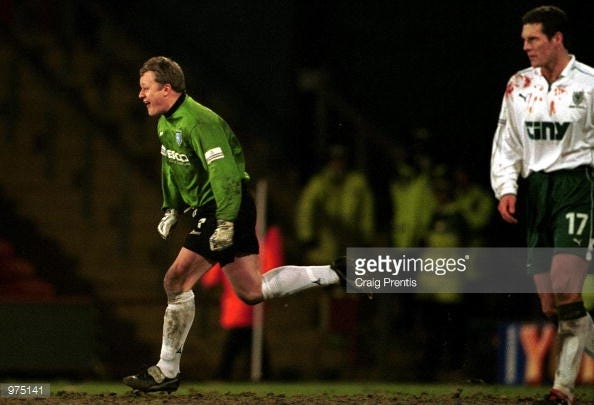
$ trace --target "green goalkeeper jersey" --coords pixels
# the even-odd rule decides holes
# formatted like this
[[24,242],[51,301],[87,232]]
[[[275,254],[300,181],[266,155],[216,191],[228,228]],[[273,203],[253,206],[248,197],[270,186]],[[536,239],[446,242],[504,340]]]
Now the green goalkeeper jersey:
[[222,220],[235,221],[240,206],[243,180],[250,179],[245,170],[245,161],[240,143],[227,123],[219,116],[184,93],[169,112],[160,116],[157,129],[161,144],[163,209],[171,208],[181,210],[189,207],[198,208],[212,202],[216,202],[216,218]]

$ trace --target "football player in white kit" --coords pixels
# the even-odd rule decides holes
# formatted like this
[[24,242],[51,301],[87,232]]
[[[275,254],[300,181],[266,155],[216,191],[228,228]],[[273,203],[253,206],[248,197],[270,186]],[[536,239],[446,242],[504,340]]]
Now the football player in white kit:
[[583,304],[581,293],[592,255],[593,206],[594,120],[594,69],[578,61],[567,49],[568,18],[564,11],[554,6],[540,6],[523,15],[521,36],[531,67],[518,72],[509,80],[504,96],[497,129],[493,141],[491,164],[491,183],[496,197],[499,201],[498,210],[504,221],[517,224],[517,203],[518,180],[520,176],[526,179],[526,186],[523,192],[526,202],[527,247],[533,253],[543,246],[555,252],[544,261],[539,255],[529,255],[528,270],[534,280],[544,314],[558,321],[559,358],[551,391],[538,404],[575,404],[574,386],[584,351],[591,355],[594,351],[594,325]]

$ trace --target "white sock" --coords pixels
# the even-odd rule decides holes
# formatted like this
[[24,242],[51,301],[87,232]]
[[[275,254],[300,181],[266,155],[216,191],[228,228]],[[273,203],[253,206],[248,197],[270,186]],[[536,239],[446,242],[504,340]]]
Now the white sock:
[[557,367],[554,380],[553,388],[558,390],[565,394],[572,400],[575,383],[580,366],[587,338],[589,338],[592,320],[588,314],[576,319],[559,321],[558,334],[560,345],[559,361]]
[[304,290],[315,287],[326,286],[338,283],[339,278],[336,272],[331,269],[329,265],[317,266],[289,266],[279,267],[269,271],[263,275],[262,284],[262,292],[264,300],[291,295]]
[[589,318],[589,333],[587,336],[585,344],[585,353],[591,357],[592,358],[594,358],[594,323],[591,318],[590,314],[586,314],[587,318]]
[[165,312],[164,318],[162,344],[160,356],[160,359],[157,365],[165,376],[169,378],[175,377],[180,371],[180,362],[183,347],[190,329],[192,325],[195,313],[195,303],[193,291],[189,291],[172,295],[168,297],[168,305]]

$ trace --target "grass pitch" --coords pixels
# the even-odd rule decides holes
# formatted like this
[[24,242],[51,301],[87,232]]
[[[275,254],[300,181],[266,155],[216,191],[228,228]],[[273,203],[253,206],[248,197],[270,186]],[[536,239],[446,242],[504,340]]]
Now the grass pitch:
[[[63,404],[129,404],[133,403],[164,404],[200,404],[204,405],[217,404],[312,404],[441,404],[445,405],[528,404],[544,395],[548,387],[507,386],[486,384],[414,384],[359,382],[306,382],[284,383],[276,382],[248,383],[198,382],[184,381],[178,391],[170,395],[163,393],[133,393],[129,388],[118,382],[81,382],[53,381],[51,385],[51,398],[34,403]],[[577,388],[578,404],[594,404],[594,386],[581,386]],[[1,404],[15,404],[14,400],[0,399]]]

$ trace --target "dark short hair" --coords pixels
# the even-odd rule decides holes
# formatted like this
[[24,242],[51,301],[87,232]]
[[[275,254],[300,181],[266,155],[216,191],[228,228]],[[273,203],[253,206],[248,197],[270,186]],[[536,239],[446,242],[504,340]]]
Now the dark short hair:
[[544,5],[535,8],[527,12],[522,18],[522,24],[532,24],[541,23],[543,32],[549,39],[559,31],[563,34],[565,46],[567,46],[569,42],[569,20],[567,14],[559,7],[551,5]]
[[186,88],[184,74],[182,69],[179,64],[170,58],[163,56],[155,56],[147,60],[140,69],[140,76],[141,76],[148,71],[154,72],[156,82],[162,84],[170,84],[173,89],[178,92],[185,92]]

